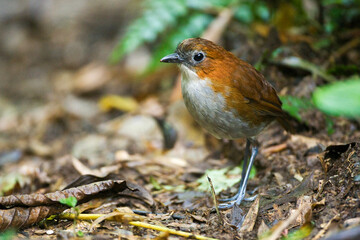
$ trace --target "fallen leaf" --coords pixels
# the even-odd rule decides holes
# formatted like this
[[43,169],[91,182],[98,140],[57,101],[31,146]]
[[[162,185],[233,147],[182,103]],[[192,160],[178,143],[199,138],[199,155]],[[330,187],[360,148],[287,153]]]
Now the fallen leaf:
[[78,71],[73,78],[73,86],[74,90],[78,93],[87,93],[98,89],[105,85],[107,82],[111,80],[111,74],[107,66],[98,64],[96,63],[90,63]]
[[130,97],[126,97],[114,95],[107,95],[103,97],[102,97],[99,102],[100,109],[104,111],[108,111],[112,109],[115,109],[127,112],[133,111],[138,108],[138,104],[136,100],[134,98]]
[[253,229],[258,215],[260,199],[261,198],[257,197],[251,206],[244,220],[243,224],[240,229],[240,233],[249,232],[251,232]]
[[260,239],[262,235],[270,229],[265,223],[264,220],[262,220],[260,225],[258,229],[257,236],[259,239]]
[[[60,200],[72,196],[80,203],[88,201],[95,198],[102,198],[109,195],[117,195],[122,193],[127,194],[134,191],[138,196],[139,198],[144,200],[153,205],[153,201],[150,194],[135,185],[122,180],[106,180],[81,186],[69,188],[51,193],[41,194],[37,193],[33,194],[17,195],[12,195],[4,197],[0,197],[0,230],[3,231],[10,228],[23,228],[34,224],[51,215],[59,213],[68,207],[59,203]],[[84,177],[80,177],[78,183],[83,182]],[[72,185],[76,185],[76,181]],[[125,193],[127,189],[129,192]]]

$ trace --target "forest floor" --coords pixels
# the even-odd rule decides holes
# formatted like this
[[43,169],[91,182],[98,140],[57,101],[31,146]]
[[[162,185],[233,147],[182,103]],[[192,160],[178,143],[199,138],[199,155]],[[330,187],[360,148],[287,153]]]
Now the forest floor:
[[[241,173],[240,168],[246,141],[241,139],[235,142],[220,141],[208,135],[192,119],[181,100],[170,101],[175,68],[169,68],[138,81],[131,71],[134,59],[116,66],[107,64],[107,58],[116,41],[116,32],[128,22],[133,10],[122,18],[115,13],[124,9],[126,4],[120,3],[116,6],[83,6],[86,10],[71,17],[73,21],[58,25],[59,20],[68,18],[61,12],[54,18],[50,13],[42,18],[17,12],[1,25],[1,45],[0,69],[6,73],[0,83],[0,189],[3,196],[18,194],[42,194],[60,191],[77,179],[69,193],[79,191],[77,211],[83,214],[112,214],[118,218],[96,222],[83,220],[80,214],[76,221],[58,218],[26,227],[11,235],[19,239],[74,239],[76,234],[95,239],[183,239],[176,234],[172,235],[132,224],[138,222],[217,239],[269,239],[297,234],[312,239],[319,239],[360,224],[359,198],[360,170],[360,125],[358,121],[326,116],[312,108],[300,113],[302,118],[311,128],[292,135],[288,134],[277,123],[273,123],[257,138],[261,145],[247,189],[258,196],[253,202],[245,202],[239,207],[247,214],[242,229],[233,225],[233,209],[214,212],[214,199],[205,176],[210,176],[218,198],[232,196],[236,191]],[[279,93],[301,97],[310,97],[315,86],[325,81],[305,71],[268,63],[261,72],[279,89]],[[22,201],[7,205],[0,198],[0,227],[6,229],[5,223],[14,224],[16,216],[19,226],[41,216],[40,212],[53,211],[58,214],[65,209],[56,202],[40,199],[37,206],[42,208],[37,212],[23,213],[37,196],[27,195]],[[330,54],[314,52],[302,41],[285,46],[300,55],[306,55],[308,61],[315,63],[327,60]],[[246,42],[256,58],[263,51]],[[94,18],[102,18],[107,28],[98,25]],[[55,198],[62,199],[68,195],[57,192]],[[115,99],[111,94],[129,97]],[[93,186],[93,182],[101,182],[102,186]],[[226,35],[224,44],[232,40]],[[247,59],[254,64],[255,59]],[[109,110],[109,106],[118,108]]]

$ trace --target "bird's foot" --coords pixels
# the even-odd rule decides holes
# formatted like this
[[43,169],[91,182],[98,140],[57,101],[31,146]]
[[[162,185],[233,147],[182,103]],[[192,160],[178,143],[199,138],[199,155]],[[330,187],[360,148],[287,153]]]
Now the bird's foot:
[[237,201],[227,201],[229,202],[219,204],[218,207],[219,209],[224,210],[229,209],[233,207],[234,207],[234,206],[236,202]]
[[[239,200],[240,196],[240,192],[237,193],[237,194],[232,197],[228,198],[219,199],[218,201],[221,202],[225,202],[223,203],[235,201]],[[255,195],[248,198],[247,197],[246,199],[244,195],[240,201],[241,203],[242,199],[244,201],[249,201],[251,202],[255,200],[257,196],[257,194]],[[253,190],[248,192],[249,195],[253,195],[258,189],[257,187]]]
[[239,206],[242,201],[250,202],[254,201],[257,197],[257,195],[254,195],[254,196],[247,198],[240,199],[236,199],[228,198],[231,199],[225,202],[224,200],[225,199],[218,200],[223,202],[225,203],[223,203],[219,204],[218,207],[219,209],[223,210],[232,208],[235,204]]

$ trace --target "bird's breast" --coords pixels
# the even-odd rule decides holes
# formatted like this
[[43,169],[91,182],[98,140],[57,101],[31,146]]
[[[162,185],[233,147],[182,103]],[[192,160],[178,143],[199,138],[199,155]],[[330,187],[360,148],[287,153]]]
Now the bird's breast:
[[182,92],[185,104],[190,113],[198,123],[210,133],[218,138],[234,139],[244,137],[249,137],[257,135],[265,126],[253,126],[246,121],[239,115],[237,110],[228,106],[225,98],[226,93],[215,92],[212,86],[212,82],[208,79],[201,79],[192,71],[182,66]]

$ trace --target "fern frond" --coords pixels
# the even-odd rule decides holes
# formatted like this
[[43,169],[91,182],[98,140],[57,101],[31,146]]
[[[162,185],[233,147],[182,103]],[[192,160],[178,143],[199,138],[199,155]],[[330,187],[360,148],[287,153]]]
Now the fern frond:
[[146,72],[150,72],[154,70],[158,67],[160,63],[160,59],[166,55],[172,53],[180,42],[186,38],[197,37],[201,35],[213,19],[213,16],[203,13],[195,13],[184,19],[181,19],[184,21],[180,21],[179,26],[173,31],[163,40],[161,45],[155,50],[152,60],[148,67]]
[[144,11],[141,17],[136,20],[130,25],[122,39],[115,48],[110,57],[110,61],[114,63],[119,61],[124,55],[133,51],[138,47],[147,42],[153,42],[161,32],[162,32],[167,28],[175,25],[178,18],[187,14],[189,9],[186,6],[186,0],[146,0],[144,3]]
[[228,6],[233,3],[237,2],[239,0],[186,0],[186,5],[190,8],[202,10],[213,8],[225,7]]

